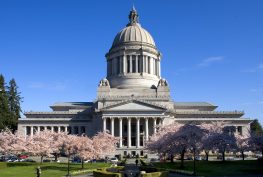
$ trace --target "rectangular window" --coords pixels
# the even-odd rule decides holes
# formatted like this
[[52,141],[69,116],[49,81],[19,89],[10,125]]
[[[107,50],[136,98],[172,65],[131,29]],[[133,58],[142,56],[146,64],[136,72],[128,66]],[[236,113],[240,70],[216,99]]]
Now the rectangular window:
[[242,135],[242,126],[238,126],[237,129],[239,135]]

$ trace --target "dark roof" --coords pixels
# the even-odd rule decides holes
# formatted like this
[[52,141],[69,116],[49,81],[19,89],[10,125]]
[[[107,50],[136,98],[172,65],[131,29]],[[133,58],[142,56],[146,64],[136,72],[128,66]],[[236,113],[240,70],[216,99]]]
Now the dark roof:
[[215,107],[217,107],[215,105],[205,102],[174,102],[174,106],[183,107],[187,106],[191,106],[192,108],[192,106],[197,107],[212,107],[210,106]]
[[55,103],[51,106],[54,107],[61,107],[59,106],[63,107],[66,106],[64,107],[73,106],[91,106],[95,103],[91,102],[58,102],[56,103]]

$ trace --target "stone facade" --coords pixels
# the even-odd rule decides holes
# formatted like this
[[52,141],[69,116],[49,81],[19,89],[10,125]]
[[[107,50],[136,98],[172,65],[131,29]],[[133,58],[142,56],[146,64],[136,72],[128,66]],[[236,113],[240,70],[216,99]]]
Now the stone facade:
[[138,15],[136,10],[132,9],[129,16],[130,21],[125,28],[117,34],[109,51],[106,55],[107,63],[107,77],[101,80],[98,85],[97,94],[97,99],[93,102],[72,102],[56,103],[51,106],[52,112],[25,112],[26,118],[19,119],[18,129],[19,133],[26,135],[32,135],[38,131],[46,129],[58,132],[65,131],[71,134],[85,134],[91,137],[99,131],[109,130],[112,135],[120,137],[121,139],[118,146],[118,154],[144,154],[145,141],[157,131],[155,126],[171,124],[175,121],[182,123],[192,122],[198,124],[203,122],[224,121],[228,125],[236,126],[237,133],[243,134],[247,132],[251,119],[243,118],[244,112],[238,111],[226,111],[222,112],[216,111],[217,106],[204,102],[174,102],[170,96],[170,90],[168,81],[161,77],[161,54],[156,47],[152,37],[138,22]]

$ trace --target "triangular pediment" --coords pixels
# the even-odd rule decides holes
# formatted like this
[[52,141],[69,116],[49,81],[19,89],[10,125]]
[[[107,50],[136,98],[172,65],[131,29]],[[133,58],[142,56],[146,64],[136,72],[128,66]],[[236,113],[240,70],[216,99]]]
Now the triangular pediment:
[[112,111],[162,111],[166,110],[165,108],[160,106],[149,103],[146,103],[141,101],[133,100],[128,100],[130,101],[126,101],[119,103],[118,103],[108,106],[104,108],[103,109],[103,110]]

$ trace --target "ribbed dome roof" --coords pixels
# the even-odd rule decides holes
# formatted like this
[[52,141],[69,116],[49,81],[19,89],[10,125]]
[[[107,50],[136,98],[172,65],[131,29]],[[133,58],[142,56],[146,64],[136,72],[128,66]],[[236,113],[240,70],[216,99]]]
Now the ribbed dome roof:
[[118,33],[114,39],[112,46],[113,47],[119,45],[123,43],[132,42],[136,42],[149,44],[155,46],[155,43],[152,37],[149,33],[148,31],[147,31],[143,28],[141,26],[138,22],[138,16],[137,12],[133,6],[133,8],[129,15],[129,19],[130,21],[128,25]]
[[137,42],[150,44],[154,46],[155,46],[155,43],[152,37],[149,33],[149,32],[144,29],[137,23],[138,24],[135,24],[128,26],[123,29],[117,34],[115,38],[112,46],[116,46],[122,43],[129,42]]

